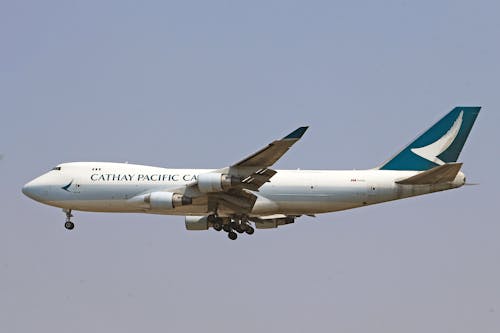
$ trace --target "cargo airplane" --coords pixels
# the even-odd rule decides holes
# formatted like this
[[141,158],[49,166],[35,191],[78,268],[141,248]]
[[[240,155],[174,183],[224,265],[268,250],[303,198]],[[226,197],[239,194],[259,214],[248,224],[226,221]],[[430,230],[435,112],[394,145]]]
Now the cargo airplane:
[[224,230],[230,239],[237,239],[237,233],[254,234],[254,228],[273,228],[292,223],[302,215],[311,215],[339,211],[461,187],[466,181],[464,174],[460,171],[462,163],[456,162],[481,107],[456,107],[429,129],[394,156],[378,167],[366,170],[275,170],[271,168],[303,135],[308,127],[300,127],[283,138],[275,141],[255,153],[232,165],[218,169],[172,169],[123,163],[93,162],[64,163],[24,185],[22,192],[27,196],[44,204],[62,208],[66,215],[65,227],[70,230],[74,228],[72,211],[146,213],[185,216],[185,225],[188,230]]

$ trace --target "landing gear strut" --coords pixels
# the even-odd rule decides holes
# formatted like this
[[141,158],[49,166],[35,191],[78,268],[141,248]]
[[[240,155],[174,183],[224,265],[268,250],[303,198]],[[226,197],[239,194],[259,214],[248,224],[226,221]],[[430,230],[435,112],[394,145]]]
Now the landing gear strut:
[[71,209],[66,210],[66,209],[62,211],[64,211],[66,215],[66,221],[64,225],[64,226],[67,230],[71,230],[74,229],[74,224],[71,220],[71,216],[72,218],[73,216],[71,213]]

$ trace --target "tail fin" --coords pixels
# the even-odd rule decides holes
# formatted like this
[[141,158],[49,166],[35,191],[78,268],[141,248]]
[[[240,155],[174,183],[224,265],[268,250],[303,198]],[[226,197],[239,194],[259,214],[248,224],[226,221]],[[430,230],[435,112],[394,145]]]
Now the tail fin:
[[412,170],[419,171],[431,169],[431,168],[448,163],[456,162],[475,121],[481,107],[456,107],[415,140],[392,158],[378,168],[382,170]]

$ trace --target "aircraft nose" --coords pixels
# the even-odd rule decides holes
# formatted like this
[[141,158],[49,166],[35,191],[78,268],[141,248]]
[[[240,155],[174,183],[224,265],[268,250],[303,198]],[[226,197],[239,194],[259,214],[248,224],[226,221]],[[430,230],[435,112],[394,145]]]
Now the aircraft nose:
[[30,197],[31,192],[30,183],[25,184],[22,188],[22,193],[27,196]]
[[33,181],[26,183],[22,188],[22,193],[30,198],[35,199],[36,195],[36,187],[33,183]]
[[37,179],[36,179],[29,182],[22,187],[22,193],[28,197],[34,200],[38,201],[42,201],[44,197],[46,197],[48,193],[48,188]]

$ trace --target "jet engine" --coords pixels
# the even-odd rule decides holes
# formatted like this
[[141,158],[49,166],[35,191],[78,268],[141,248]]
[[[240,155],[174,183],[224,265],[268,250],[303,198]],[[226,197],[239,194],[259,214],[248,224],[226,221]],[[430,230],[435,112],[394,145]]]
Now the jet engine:
[[208,217],[206,216],[186,216],[185,219],[185,225],[187,230],[208,230],[209,223],[208,222]]
[[148,204],[150,209],[155,210],[169,210],[179,206],[188,205],[192,203],[192,198],[187,197],[181,194],[169,192],[153,192],[144,197],[144,203]]
[[203,193],[218,192],[226,190],[231,187],[239,183],[239,179],[236,177],[224,174],[218,173],[204,173],[199,175],[197,181],[198,185],[198,189]]

